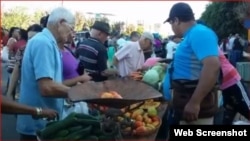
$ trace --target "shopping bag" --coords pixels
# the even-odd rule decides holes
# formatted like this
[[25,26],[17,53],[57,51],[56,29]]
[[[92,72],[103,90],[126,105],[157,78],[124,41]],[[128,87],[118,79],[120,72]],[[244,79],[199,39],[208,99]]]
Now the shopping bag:
[[9,59],[9,48],[6,46],[4,46],[1,52],[1,57],[2,61],[7,62]]
[[69,115],[69,114],[73,112],[78,113],[80,113],[89,114],[89,110],[88,106],[86,102],[76,102],[78,103],[69,104],[71,105],[64,106],[62,115],[62,119],[63,119]]

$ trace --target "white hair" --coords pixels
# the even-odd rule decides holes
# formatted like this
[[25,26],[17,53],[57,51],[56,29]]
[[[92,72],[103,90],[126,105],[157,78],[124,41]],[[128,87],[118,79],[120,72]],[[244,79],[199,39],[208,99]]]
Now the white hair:
[[59,22],[59,21],[63,19],[67,21],[69,24],[74,25],[75,23],[75,16],[67,9],[63,7],[59,7],[55,9],[50,13],[48,20],[47,25],[51,24],[55,24]]

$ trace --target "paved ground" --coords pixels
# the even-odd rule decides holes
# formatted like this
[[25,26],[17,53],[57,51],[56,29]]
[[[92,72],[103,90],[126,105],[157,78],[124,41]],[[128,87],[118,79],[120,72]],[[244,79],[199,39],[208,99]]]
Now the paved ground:
[[[8,115],[2,114],[2,136],[1,140],[4,141],[11,140],[11,141],[15,140],[19,140],[19,139],[18,132],[17,134],[15,127],[16,129],[16,120],[15,115]],[[3,93],[5,91],[8,75],[8,74],[4,68],[3,70],[3,64],[1,65],[2,67],[2,83],[3,81],[2,85],[2,89]]]

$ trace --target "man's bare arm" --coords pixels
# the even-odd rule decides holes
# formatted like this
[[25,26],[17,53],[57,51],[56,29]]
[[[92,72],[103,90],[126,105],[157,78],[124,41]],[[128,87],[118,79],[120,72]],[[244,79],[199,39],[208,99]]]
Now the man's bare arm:
[[201,72],[201,76],[200,77],[199,82],[192,97],[191,96],[190,102],[191,102],[195,103],[200,104],[202,101],[206,96],[212,89],[215,86],[216,82],[218,79],[220,67],[220,62],[218,57],[210,57],[206,58],[202,61],[203,65],[203,67]]
[[69,92],[70,87],[65,86],[65,85],[54,82],[49,78],[42,78],[38,80],[38,83],[40,91],[42,95],[42,96],[47,97],[66,98],[67,98],[68,90]]

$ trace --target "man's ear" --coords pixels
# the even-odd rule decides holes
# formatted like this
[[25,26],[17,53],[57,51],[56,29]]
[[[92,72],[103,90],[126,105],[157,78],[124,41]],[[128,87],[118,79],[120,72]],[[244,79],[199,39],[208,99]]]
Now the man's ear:
[[177,25],[180,25],[180,21],[179,18],[175,17],[174,22],[176,22]]

